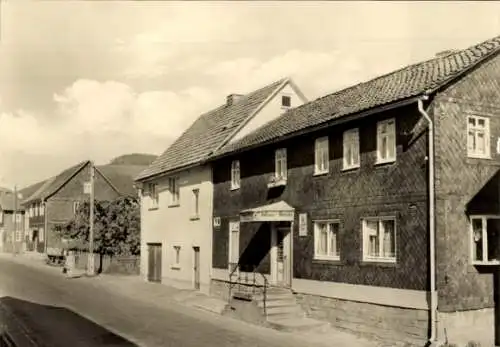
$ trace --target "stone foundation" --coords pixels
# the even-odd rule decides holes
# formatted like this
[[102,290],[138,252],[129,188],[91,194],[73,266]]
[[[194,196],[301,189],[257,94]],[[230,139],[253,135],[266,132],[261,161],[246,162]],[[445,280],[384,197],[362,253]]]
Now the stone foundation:
[[429,312],[426,310],[392,307],[337,299],[305,294],[296,293],[296,297],[297,301],[302,307],[309,317],[329,322],[332,327],[343,329],[368,338],[391,342],[398,345],[404,342],[408,345],[420,346],[424,346],[428,338],[429,318]]
[[481,346],[494,346],[494,333],[495,329],[494,318],[494,308],[486,308],[486,309],[452,312],[438,312],[438,337],[439,341],[446,341],[446,337],[449,342],[461,346],[465,346],[470,341],[476,341],[481,343]]

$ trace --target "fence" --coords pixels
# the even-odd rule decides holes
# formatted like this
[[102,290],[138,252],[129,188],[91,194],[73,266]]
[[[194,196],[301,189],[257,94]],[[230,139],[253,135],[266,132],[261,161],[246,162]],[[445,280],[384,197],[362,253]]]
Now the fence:
[[[139,275],[140,271],[140,256],[115,256],[94,254],[94,259],[95,269],[101,269],[102,273],[113,274],[135,275]],[[82,251],[75,251],[75,265],[77,269],[85,269],[87,266],[89,253]]]

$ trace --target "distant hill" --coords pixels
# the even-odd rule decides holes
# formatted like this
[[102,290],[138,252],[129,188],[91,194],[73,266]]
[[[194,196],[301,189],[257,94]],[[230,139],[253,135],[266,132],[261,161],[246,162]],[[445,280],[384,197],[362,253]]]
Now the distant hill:
[[108,165],[120,165],[145,166],[149,166],[157,157],[157,155],[147,154],[135,153],[130,154],[126,154],[115,158],[110,161]]

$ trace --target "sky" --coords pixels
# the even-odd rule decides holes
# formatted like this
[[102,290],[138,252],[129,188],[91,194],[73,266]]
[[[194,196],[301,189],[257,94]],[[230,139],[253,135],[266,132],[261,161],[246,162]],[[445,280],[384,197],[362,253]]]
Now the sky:
[[0,186],[21,188],[49,177],[83,160],[92,159],[99,165],[125,153],[143,153],[160,154],[201,114],[224,103],[227,94],[246,93],[284,77],[291,77],[306,96],[311,100],[409,64],[431,58],[442,50],[465,48],[500,34],[500,2],[319,2],[311,1],[275,2],[259,1],[255,2],[89,1],[49,1],[3,0],[0,4]]

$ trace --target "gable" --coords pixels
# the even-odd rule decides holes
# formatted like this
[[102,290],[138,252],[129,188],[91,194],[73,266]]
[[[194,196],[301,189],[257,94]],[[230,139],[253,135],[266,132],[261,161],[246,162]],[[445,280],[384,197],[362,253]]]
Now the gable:
[[[239,130],[236,133],[227,143],[234,143],[267,123],[281,116],[287,110],[301,105],[308,101],[305,98],[291,83],[287,83],[273,94],[260,111],[256,114]],[[289,97],[291,103],[290,107],[284,107],[282,104],[282,97]]]

